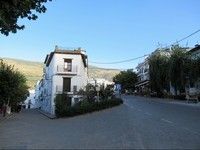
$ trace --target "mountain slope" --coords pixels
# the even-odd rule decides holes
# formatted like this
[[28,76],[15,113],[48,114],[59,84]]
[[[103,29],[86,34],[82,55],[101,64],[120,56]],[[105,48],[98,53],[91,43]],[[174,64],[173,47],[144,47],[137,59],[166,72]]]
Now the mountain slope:
[[[25,75],[27,79],[27,83],[30,88],[33,89],[38,80],[39,80],[42,78],[43,70],[43,63],[39,62],[35,62],[23,60],[18,59],[6,58],[2,58],[4,61],[5,62],[10,65],[14,65],[15,69],[17,69]],[[99,68],[94,66],[89,66],[88,73],[90,78],[104,78],[110,81],[112,81],[112,78],[117,74],[121,71],[120,70],[114,69]]]

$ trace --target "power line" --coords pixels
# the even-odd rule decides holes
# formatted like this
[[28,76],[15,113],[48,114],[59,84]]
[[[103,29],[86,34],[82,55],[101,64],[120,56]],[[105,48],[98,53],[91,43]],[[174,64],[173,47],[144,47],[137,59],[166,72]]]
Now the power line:
[[140,58],[142,58],[149,55],[145,55],[143,56],[142,56],[130,59],[120,61],[110,62],[100,62],[90,61],[90,63],[101,64],[115,64],[128,62],[139,59]]
[[[150,54],[146,54],[146,55],[134,58],[130,59],[123,60],[119,61],[109,62],[101,62],[89,61],[89,63],[98,64],[117,64],[122,63],[129,62],[142,58],[151,54],[150,52]],[[173,45],[177,44],[182,41],[190,37],[199,32],[200,32],[200,29],[196,31],[183,38],[182,38],[179,40],[170,45],[169,46],[169,47]]]
[[200,32],[200,29],[196,31],[185,37],[181,39],[176,42],[175,42],[169,46],[171,46],[177,44],[182,41],[190,37],[199,32]]

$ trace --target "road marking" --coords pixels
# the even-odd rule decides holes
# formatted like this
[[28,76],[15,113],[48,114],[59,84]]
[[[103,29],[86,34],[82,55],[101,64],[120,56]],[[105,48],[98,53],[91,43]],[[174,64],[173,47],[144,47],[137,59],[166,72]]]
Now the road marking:
[[160,120],[171,124],[173,123],[173,122],[163,118]]

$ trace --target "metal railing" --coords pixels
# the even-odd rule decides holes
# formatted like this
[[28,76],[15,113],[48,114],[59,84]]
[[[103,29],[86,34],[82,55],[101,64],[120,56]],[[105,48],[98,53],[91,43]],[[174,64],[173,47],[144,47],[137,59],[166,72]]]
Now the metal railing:
[[70,94],[77,94],[78,90],[77,92],[78,87],[76,85],[72,87],[74,88],[72,89],[70,89],[72,90],[67,92],[63,91],[63,86],[59,85],[56,85],[56,93],[59,94],[63,93]]
[[70,65],[66,67],[67,66],[61,65],[57,65],[57,72],[60,73],[66,73],[73,74],[77,74],[78,70],[78,66],[74,65]]

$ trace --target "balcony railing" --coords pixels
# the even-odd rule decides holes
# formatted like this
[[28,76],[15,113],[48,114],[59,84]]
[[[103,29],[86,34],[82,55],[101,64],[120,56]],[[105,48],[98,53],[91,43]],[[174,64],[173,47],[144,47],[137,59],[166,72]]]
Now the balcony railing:
[[[70,94],[77,94],[77,86],[73,86],[73,91],[72,88],[70,92],[67,92],[63,91],[63,86],[59,85],[57,85],[56,88],[56,94],[63,94],[61,93]],[[75,87],[76,87],[76,88],[75,89]]]
[[71,74],[74,75],[72,74],[76,75],[78,71],[78,66],[74,65],[65,66],[63,65],[58,65],[57,68],[57,73],[64,74]]

